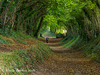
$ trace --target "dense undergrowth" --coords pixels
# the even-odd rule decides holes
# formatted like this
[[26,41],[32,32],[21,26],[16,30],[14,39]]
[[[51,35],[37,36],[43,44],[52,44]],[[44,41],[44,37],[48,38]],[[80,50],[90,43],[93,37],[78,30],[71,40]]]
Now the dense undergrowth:
[[34,68],[35,70],[38,66],[37,65],[48,56],[52,53],[51,52],[49,48],[47,47],[49,46],[45,46],[44,48],[40,46],[42,45],[43,47],[43,43],[40,44],[40,45],[36,47],[32,47],[28,50],[16,50],[10,53],[2,53],[1,52],[0,57],[4,58],[3,59],[4,64],[1,66],[4,66],[2,70],[1,69],[1,73],[5,75],[5,74],[16,75],[16,74],[27,75],[29,73],[34,72]]
[[23,44],[27,44],[27,41],[24,40],[29,39],[33,38],[32,37],[23,33],[24,32],[18,32],[12,31],[8,33],[9,32],[4,32],[4,30],[0,29],[0,35],[1,33],[0,38],[0,43],[6,44],[10,43],[10,41],[6,39],[3,38],[5,37],[9,37],[7,38],[11,37]]
[[[99,62],[100,62],[100,19],[100,1],[98,0],[0,0],[0,43],[1,45],[5,44],[4,46],[9,44],[12,45],[13,45],[13,41],[10,40],[14,39],[17,43],[18,42],[24,45],[28,45],[28,43],[27,39],[32,39],[33,36],[38,37],[38,35],[41,29],[44,29],[49,26],[49,28],[50,26],[52,31],[56,32],[57,29],[66,29],[71,36],[66,37],[66,39],[62,40],[65,42],[64,47],[68,48],[72,48],[82,50],[84,50],[84,53],[89,57]],[[21,67],[23,68],[27,67],[29,70],[31,67],[30,63],[31,64],[36,62],[32,61],[31,57],[34,57],[34,61],[35,60],[42,60],[47,53],[48,55],[48,50],[50,53],[50,49],[42,43],[36,47],[32,47],[28,49],[30,50],[25,49],[21,50],[15,50],[14,52],[6,53],[1,53],[0,55],[3,61],[4,59],[6,63],[7,62],[11,62],[6,64],[9,64],[7,65],[9,68],[10,64],[12,64],[11,68],[15,68],[16,67],[20,69]],[[30,54],[30,52],[34,54],[35,52],[35,55]],[[55,36],[54,33],[52,36],[56,37]],[[74,35],[78,35],[79,36],[74,36]],[[50,34],[48,36],[52,34],[50,32]],[[34,65],[35,64],[31,65],[34,66]]]
[[65,42],[64,43],[63,47],[67,48],[71,48],[75,50],[83,50],[86,56],[96,61],[100,62],[100,37],[99,37],[94,40],[87,41],[85,40],[81,37],[80,36],[70,37],[67,36],[67,37],[62,40],[61,42]]
[[[1,42],[0,40],[1,45],[4,44],[6,45],[11,44],[12,46],[13,42],[12,44],[11,41],[7,38],[10,38],[22,44],[24,45],[22,46],[26,46],[25,49],[12,50],[11,52],[1,52],[0,55],[0,59],[1,59],[0,63],[0,67],[1,71],[0,69],[0,74],[5,75],[28,75],[26,74],[30,73],[34,71],[34,69],[38,68],[38,64],[40,63],[49,56],[51,55],[49,54],[53,54],[52,53],[49,47],[42,42],[39,41],[34,38],[31,37],[31,36],[20,33],[14,32],[10,33],[9,35],[7,35],[3,33],[0,35]],[[36,42],[37,40],[38,43],[34,45],[31,44],[29,47],[28,41],[25,41],[28,39],[30,40],[35,39],[33,42]]]

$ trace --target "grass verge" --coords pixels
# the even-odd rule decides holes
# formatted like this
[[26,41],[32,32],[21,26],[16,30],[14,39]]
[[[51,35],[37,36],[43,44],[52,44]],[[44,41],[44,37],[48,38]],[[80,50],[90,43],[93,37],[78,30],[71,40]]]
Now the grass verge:
[[[65,42],[63,39],[62,43],[63,41],[64,43],[63,47],[68,48],[72,48],[74,50],[83,50],[85,55],[90,58],[98,62],[100,62],[100,37],[93,39],[95,40],[85,41],[82,37],[78,36],[76,37],[68,38],[66,36],[65,40]],[[66,37],[67,39],[66,41]]]
[[15,50],[9,53],[0,53],[0,57],[2,61],[0,63],[1,68],[0,66],[1,71],[0,69],[0,74],[5,75],[26,75],[34,71],[34,69],[36,69],[38,64],[40,63],[45,59],[51,55],[52,53],[49,47],[42,42],[39,42],[36,47],[33,47],[33,46],[26,50],[25,49],[23,50]]

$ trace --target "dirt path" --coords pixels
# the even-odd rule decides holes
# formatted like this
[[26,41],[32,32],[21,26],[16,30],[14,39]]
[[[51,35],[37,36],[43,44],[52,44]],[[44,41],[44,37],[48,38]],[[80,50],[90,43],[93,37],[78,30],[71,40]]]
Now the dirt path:
[[[34,74],[33,72],[32,75],[100,75],[100,63],[98,63],[90,59],[86,58],[82,51],[77,51],[65,48],[64,49],[61,45],[61,43],[57,42],[62,39],[57,39],[51,38],[53,39],[49,39],[49,41],[48,45],[49,45],[51,49],[54,53],[52,57],[50,57],[44,61],[42,63],[39,67],[39,73],[37,70]],[[45,39],[42,39],[40,40],[45,42]]]

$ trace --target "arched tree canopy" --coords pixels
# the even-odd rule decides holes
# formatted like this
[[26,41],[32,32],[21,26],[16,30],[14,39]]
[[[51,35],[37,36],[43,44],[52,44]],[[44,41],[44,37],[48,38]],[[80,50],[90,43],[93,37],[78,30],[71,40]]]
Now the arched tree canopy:
[[27,34],[33,36],[38,36],[38,34],[41,28],[43,29],[44,28],[47,26],[51,26],[53,28],[64,28],[68,30],[68,34],[71,36],[75,35],[79,35],[85,38],[90,39],[92,38],[93,39],[99,36],[100,34],[100,1],[98,0],[0,0],[0,28],[4,30],[4,32],[10,32],[12,30],[18,31],[22,31]]

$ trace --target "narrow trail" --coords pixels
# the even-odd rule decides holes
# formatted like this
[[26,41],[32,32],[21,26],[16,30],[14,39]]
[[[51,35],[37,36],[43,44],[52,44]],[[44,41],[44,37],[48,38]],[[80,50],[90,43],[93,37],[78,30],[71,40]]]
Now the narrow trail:
[[[100,63],[98,63],[90,59],[89,59],[86,57],[85,56],[82,51],[80,51],[64,48],[61,46],[63,44],[58,42],[62,39],[60,38],[61,39],[51,38],[50,37],[49,42],[48,44],[53,52],[53,56],[51,57],[50,57],[44,61],[42,63],[39,67],[39,72],[32,73],[32,75],[100,75]],[[44,42],[46,45],[47,43],[45,41],[45,39],[38,39]]]

